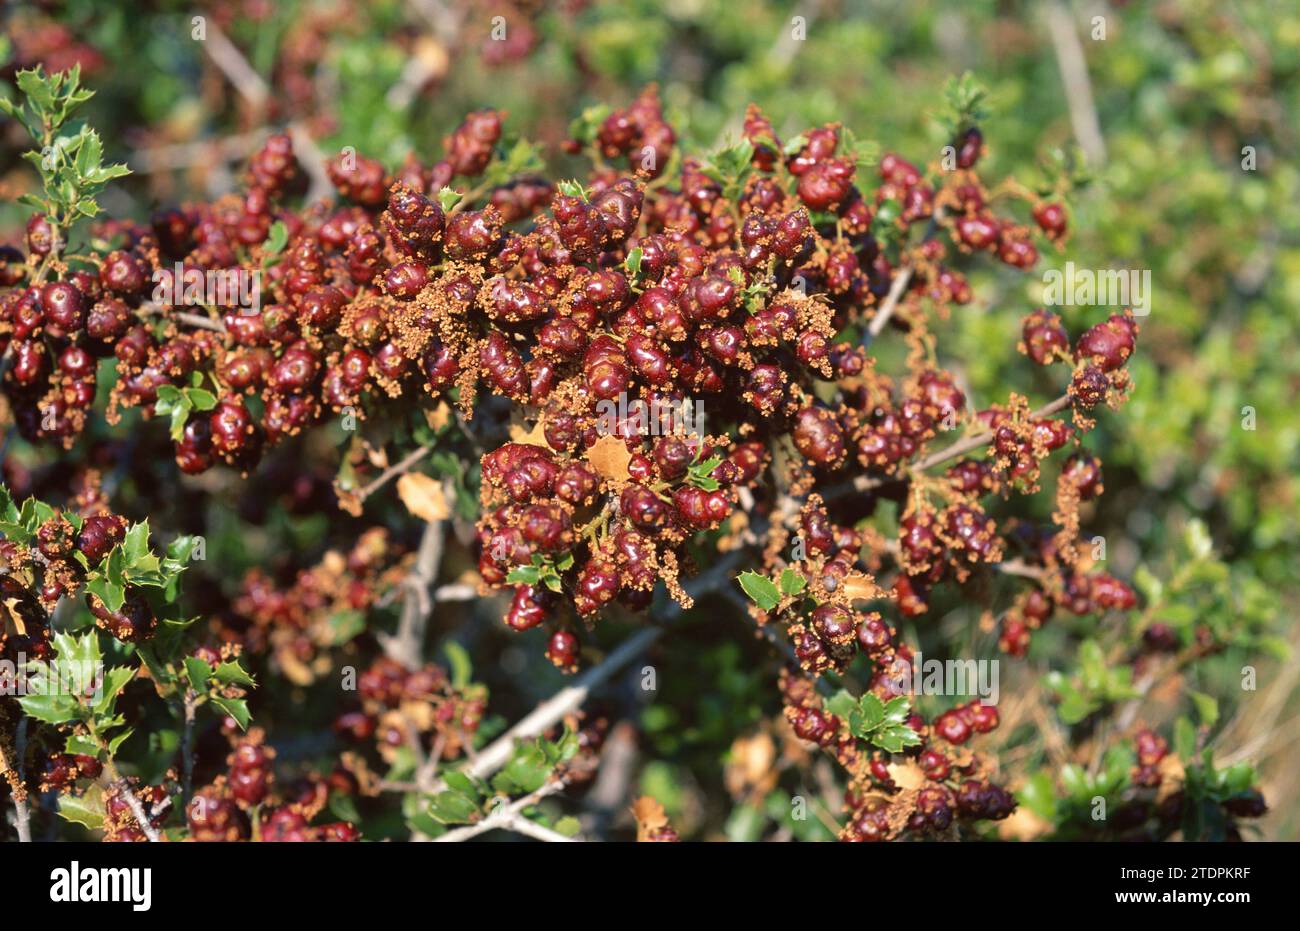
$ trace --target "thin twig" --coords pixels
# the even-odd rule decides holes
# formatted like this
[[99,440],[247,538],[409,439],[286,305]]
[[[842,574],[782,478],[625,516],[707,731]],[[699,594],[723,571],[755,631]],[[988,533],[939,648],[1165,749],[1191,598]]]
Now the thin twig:
[[221,29],[209,19],[206,38],[202,44],[209,57],[251,107],[260,113],[264,108],[269,97],[269,90],[265,82],[235,45],[229,40]]
[[545,842],[558,842],[567,843],[579,841],[580,838],[567,836],[546,827],[523,816],[519,815],[513,818],[505,827],[509,830]]
[[180,322],[196,327],[223,333],[227,331],[224,325],[220,320],[215,320],[201,315],[184,312],[173,312],[170,316]]
[[467,769],[467,773],[476,778],[484,778],[500,769],[510,758],[514,751],[516,742],[538,736],[584,703],[591,691],[646,649],[662,635],[663,629],[659,627],[648,627],[631,636],[617,647],[600,663],[579,676],[572,685],[565,687],[543,702],[500,737],[479,753],[477,760]]
[[1096,167],[1104,164],[1107,157],[1106,147],[1097,115],[1084,53],[1070,12],[1060,0],[1050,0],[1046,7],[1047,22],[1066,96],[1073,132],[1089,162]]
[[[577,677],[574,682],[554,694],[480,752],[477,758],[463,771],[476,778],[485,778],[500,769],[510,758],[514,751],[516,741],[529,739],[538,736],[585,702],[592,690],[604,682],[658,639],[664,631],[662,627],[649,627],[634,634],[609,653],[604,660]],[[731,553],[705,572],[689,580],[683,586],[689,592],[699,593],[710,590],[729,577],[739,560],[739,554]],[[682,608],[674,601],[658,613],[661,621],[669,620],[681,613]]]
[[215,139],[203,139],[190,142],[161,145],[138,150],[131,159],[133,173],[148,174],[187,168],[197,164],[209,165],[214,162],[232,161],[245,158],[256,151],[264,137],[263,132],[251,132]]
[[376,478],[360,489],[357,493],[357,500],[362,503],[372,494],[392,479],[408,471],[413,466],[429,454],[433,448],[432,443],[417,448],[397,462],[386,469]]
[[126,801],[133,815],[144,833],[150,842],[159,842],[162,838],[157,830],[152,824],[141,803],[125,780],[115,775],[115,784]]
[[449,843],[462,842],[492,830],[505,828],[518,830],[513,826],[516,818],[522,817],[521,812],[541,800],[562,790],[565,785],[564,780],[555,780],[547,783],[537,790],[510,803],[502,806],[481,821],[467,826],[455,829],[434,839],[434,842]]
[[426,524],[417,554],[416,562],[404,581],[405,596],[397,633],[383,644],[386,654],[412,670],[420,665],[427,622],[432,612],[434,601],[430,591],[440,567],[444,547],[445,521],[433,520]]
[[20,842],[30,843],[32,840],[30,824],[30,810],[25,794],[26,787],[25,776],[25,763],[28,723],[28,719],[24,716],[18,723],[16,731],[15,759],[15,768],[20,788],[14,795],[15,823]]
[[183,775],[182,790],[183,802],[187,812],[192,792],[193,772],[193,737],[196,709],[196,696],[192,689],[187,688],[185,694],[183,708],[184,725],[182,735],[182,771]]
[[[268,86],[239,49],[229,40],[217,25],[209,23],[207,37],[203,44],[205,51],[239,93],[259,116],[264,113],[270,94]],[[296,121],[287,126],[297,156],[312,182],[307,195],[308,202],[328,198],[333,188],[324,167],[325,158],[303,123]]]
[[889,291],[877,314],[873,317],[868,326],[868,332],[871,340],[875,339],[889,322],[895,311],[914,274],[914,267],[909,265],[896,275]]
[[[910,467],[912,471],[924,471],[937,465],[989,444],[995,438],[992,431],[984,431],[961,440],[916,462]],[[1071,398],[1068,393],[1059,397],[1043,407],[1031,413],[1031,418],[1038,419],[1049,416],[1062,410],[1071,404]],[[889,477],[858,476],[853,481],[854,489],[860,491],[870,490],[895,480]]]
[[[909,265],[898,272],[891,284],[890,289],[876,314],[868,325],[868,334],[863,341],[863,347],[869,346],[878,337],[895,313],[915,273],[915,265]],[[941,208],[935,210],[928,223],[920,242],[922,245],[933,237],[944,214]]]

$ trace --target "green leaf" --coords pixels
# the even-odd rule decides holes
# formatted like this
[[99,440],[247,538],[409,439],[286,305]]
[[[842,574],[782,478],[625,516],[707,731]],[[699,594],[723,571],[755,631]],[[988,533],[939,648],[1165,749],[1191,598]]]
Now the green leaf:
[[147,519],[139,523],[130,526],[121,545],[126,567],[135,567],[141,560],[152,556],[149,546],[150,529]]
[[1060,776],[1062,785],[1068,795],[1073,798],[1086,798],[1092,794],[1092,786],[1084,770],[1076,764],[1067,764],[1061,768]]
[[722,462],[722,456],[714,455],[705,460],[694,462],[688,469],[687,482],[706,491],[715,491],[720,487],[719,483],[711,474]]
[[440,188],[437,194],[438,201],[443,211],[445,212],[449,211],[457,205],[463,198],[464,194],[445,186]]
[[224,712],[236,721],[241,730],[246,730],[251,719],[251,715],[247,707],[246,699],[233,699],[222,696],[214,696],[212,702]]
[[76,665],[82,669],[93,669],[98,665],[102,657],[97,631],[92,629],[78,636],[65,632],[56,633],[53,642],[59,662]]
[[238,661],[226,661],[218,665],[214,672],[215,677],[223,686],[234,684],[252,687],[256,685],[254,678],[242,668]]
[[841,689],[825,701],[825,706],[828,711],[836,716],[847,720],[851,714],[859,711],[859,705],[852,695],[845,690]]
[[586,108],[578,118],[574,119],[570,124],[568,132],[570,138],[580,143],[586,144],[593,141],[601,125],[611,112],[611,108],[607,105],[602,104]]
[[798,572],[790,568],[787,568],[782,571],[780,578],[780,589],[783,594],[788,595],[796,595],[800,592],[807,586],[807,580]]
[[917,746],[922,743],[920,736],[909,727],[901,725],[885,725],[872,732],[869,739],[874,745],[891,753],[900,753],[905,747]]
[[[503,786],[508,782],[512,790],[510,794],[517,792],[525,794],[533,792],[544,785],[552,769],[552,764],[546,757],[544,750],[536,743],[522,744],[497,776],[503,777]],[[499,788],[495,778],[492,785]]]
[[7,487],[0,483],[0,522],[9,523],[16,523],[19,518],[19,512]]
[[467,796],[477,798],[483,794],[481,786],[471,777],[463,772],[451,771],[444,776],[444,781],[450,788]]
[[1040,770],[1032,775],[1024,784],[1017,794],[1018,799],[1026,808],[1049,822],[1054,822],[1057,817],[1057,802],[1052,779],[1048,771]]
[[511,569],[507,575],[507,582],[513,584],[536,585],[540,578],[541,573],[539,567],[530,565],[528,566],[516,566]]
[[589,201],[589,191],[579,182],[575,180],[560,180],[556,186],[559,193],[565,196],[579,198],[585,202]]
[[1189,690],[1189,694],[1196,708],[1198,717],[1203,726],[1211,728],[1216,724],[1219,717],[1219,708],[1217,700],[1212,696],[1197,691]]
[[752,571],[748,571],[738,575],[738,582],[748,597],[758,605],[764,611],[771,611],[781,600],[777,586],[767,577]]
[[95,714],[101,716],[113,714],[116,700],[121,691],[135,676],[135,668],[120,666],[107,670],[105,674],[101,696],[95,704],[93,709]]
[[366,627],[366,618],[364,613],[358,610],[348,608],[334,612],[328,619],[332,645],[340,645],[349,642],[362,633]]
[[36,113],[43,115],[49,114],[53,109],[55,101],[54,92],[50,81],[46,79],[40,69],[19,71],[16,77],[16,82],[19,89],[28,99]]
[[446,655],[451,669],[453,686],[457,689],[462,689],[471,683],[472,663],[468,652],[462,644],[449,639],[444,645],[443,650]]
[[264,259],[278,255],[287,245],[289,234],[288,228],[283,221],[277,221],[270,226],[267,238],[263,245],[263,253]]
[[128,728],[121,731],[108,741],[108,750],[110,757],[115,757],[120,747],[134,732],[134,728]]
[[625,269],[630,277],[635,279],[639,276],[644,256],[643,250],[639,245],[630,250],[623,264]]
[[1197,735],[1195,727],[1186,716],[1177,718],[1174,729],[1174,749],[1180,760],[1187,764],[1193,760],[1196,754]]
[[[50,724],[62,724],[79,718],[83,707],[71,696],[64,693],[56,692],[52,694],[30,694],[19,698],[20,705],[28,716]],[[29,687],[33,682],[29,678]]]
[[430,797],[428,805],[428,813],[437,822],[443,824],[465,824],[474,821],[481,810],[477,800],[457,791],[447,790]]
[[61,817],[70,822],[78,824],[92,830],[102,829],[105,815],[101,788],[93,784],[83,795],[60,795],[58,799],[58,812]]
[[863,733],[876,729],[884,723],[886,712],[885,706],[875,694],[870,692],[865,692],[859,700],[858,707],[860,715],[860,726]]
[[102,145],[98,136],[93,130],[83,129],[80,145],[78,147],[75,160],[75,169],[80,176],[87,178],[90,173],[98,169],[102,160]]
[[213,674],[213,668],[201,658],[191,656],[185,658],[184,663],[185,671],[191,688],[197,695],[207,695],[208,684]]
[[200,411],[209,411],[215,408],[217,401],[217,397],[212,393],[202,388],[195,387],[187,389],[186,393],[194,409]]
[[125,597],[125,586],[116,584],[104,577],[98,577],[87,582],[86,588],[89,593],[98,597],[110,611],[116,612],[122,607]]
[[896,696],[885,703],[883,710],[883,722],[888,725],[900,725],[905,723],[910,713],[910,701],[907,696]]
[[84,735],[74,734],[68,736],[65,742],[65,753],[98,757],[100,749],[98,744],[91,737]]
[[572,816],[564,816],[556,821],[553,828],[556,832],[566,837],[574,837],[581,831],[581,825],[578,819]]

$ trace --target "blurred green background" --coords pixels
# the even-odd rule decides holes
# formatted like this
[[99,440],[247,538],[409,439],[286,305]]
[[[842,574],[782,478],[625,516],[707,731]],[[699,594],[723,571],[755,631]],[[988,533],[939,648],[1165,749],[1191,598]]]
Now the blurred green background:
[[[227,35],[271,88],[275,120],[303,126],[327,154],[349,145],[395,166],[411,151],[433,161],[441,139],[468,109],[507,109],[509,129],[545,144],[559,171],[578,170],[557,150],[573,118],[595,104],[624,105],[648,82],[657,82],[684,146],[705,151],[736,135],[747,103],[758,103],[783,137],[832,120],[918,163],[933,161],[947,141],[931,119],[945,79],[969,69],[991,89],[986,175],[1035,182],[1049,153],[1084,141],[1093,182],[1070,200],[1072,236],[1064,253],[1046,252],[1039,270],[1064,265],[1150,269],[1155,293],[1132,367],[1137,390],[1121,413],[1104,415],[1088,443],[1106,462],[1106,494],[1085,516],[1085,529],[1108,539],[1108,570],[1126,579],[1170,576],[1195,519],[1207,526],[1226,575],[1220,598],[1189,592],[1186,609],[1262,632],[1249,651],[1228,658],[1217,674],[1230,685],[1240,660],[1261,665],[1261,681],[1291,696],[1278,711],[1227,693],[1219,753],[1251,750],[1273,809],[1262,830],[1265,837],[1300,837],[1296,661],[1266,658],[1297,642],[1300,420],[1295,414],[1300,373],[1300,167],[1295,159],[1300,103],[1300,7],[1293,2],[1197,0],[1075,4],[980,0],[956,3],[711,0],[470,4],[434,2],[328,3],[254,0],[216,5],[83,0],[11,7],[5,23],[7,68],[82,62],[86,84],[98,91],[85,116],[105,137],[107,154],[138,172],[103,200],[110,210],[143,216],[162,203],[226,190],[265,131],[192,36],[198,14],[209,32]],[[733,737],[771,711],[770,680],[746,667],[751,649],[702,635],[697,669],[643,712],[643,787],[659,795],[688,834],[746,836],[763,828],[762,803],[724,812],[703,810]],[[970,267],[977,299],[937,326],[941,350],[979,407],[1004,396],[1009,385],[1045,399],[1052,388],[1013,351],[1019,317],[1040,302],[1041,278],[983,264]],[[6,195],[26,184],[16,127],[6,126],[0,151]],[[1096,321],[1100,309],[1063,308],[1073,332]],[[0,224],[12,240],[22,213],[6,202]],[[1072,50],[1084,56],[1088,88],[1069,70]],[[1027,662],[1041,664],[1054,643],[1046,637]],[[1050,490],[1032,501],[1040,517],[1051,513]],[[790,830],[818,832],[814,821]]]

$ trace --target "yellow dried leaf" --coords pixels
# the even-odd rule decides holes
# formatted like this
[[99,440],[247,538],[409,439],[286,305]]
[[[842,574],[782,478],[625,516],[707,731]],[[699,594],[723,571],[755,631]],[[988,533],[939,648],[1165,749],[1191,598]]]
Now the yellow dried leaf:
[[998,834],[1000,839],[1005,840],[1030,841],[1035,840],[1049,833],[1052,829],[1051,823],[1042,818],[1024,806],[1020,806],[1008,817],[998,825]]
[[858,572],[852,572],[847,575],[842,583],[845,594],[852,600],[870,600],[882,597],[886,594],[876,583],[872,576]]
[[909,761],[901,763],[891,763],[887,767],[891,780],[902,789],[917,789],[925,785],[926,779],[924,773],[916,763]]
[[450,406],[444,401],[440,401],[434,409],[425,411],[425,416],[427,424],[434,430],[441,430],[449,424],[453,416]]
[[605,479],[624,481],[629,479],[628,468],[631,456],[624,441],[612,435],[606,435],[597,440],[586,452],[586,458],[596,472]]
[[549,445],[545,439],[543,418],[539,417],[531,429],[526,430],[522,424],[517,422],[509,424],[509,433],[511,440],[516,443],[538,446],[550,449]]
[[724,774],[724,780],[730,793],[737,796],[747,788],[767,784],[769,777],[776,778],[773,769],[776,758],[776,746],[770,735],[761,731],[751,737],[738,737],[731,746],[730,759]]
[[650,796],[641,796],[634,803],[631,810],[637,822],[637,838],[639,842],[647,840],[652,833],[668,825],[668,819],[661,803]]
[[422,473],[406,473],[397,480],[398,495],[411,514],[425,521],[444,520],[450,516],[450,509],[441,485],[436,479]]
[[389,458],[386,451],[383,447],[375,447],[363,439],[361,442],[368,462],[375,468],[381,470],[386,469],[389,465]]

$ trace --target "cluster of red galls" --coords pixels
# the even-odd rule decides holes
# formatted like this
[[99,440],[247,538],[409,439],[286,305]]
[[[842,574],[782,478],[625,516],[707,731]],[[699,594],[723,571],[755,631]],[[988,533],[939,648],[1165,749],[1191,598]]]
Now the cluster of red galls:
[[325,807],[331,794],[356,795],[356,780],[341,768],[326,776],[308,776],[293,782],[284,793],[276,794],[273,767],[275,751],[264,744],[261,732],[255,730],[233,741],[232,751],[227,758],[227,771],[193,795],[185,812],[190,839],[201,842],[226,842],[256,840],[275,842],[353,842],[362,839],[359,830],[349,821],[310,824]]

